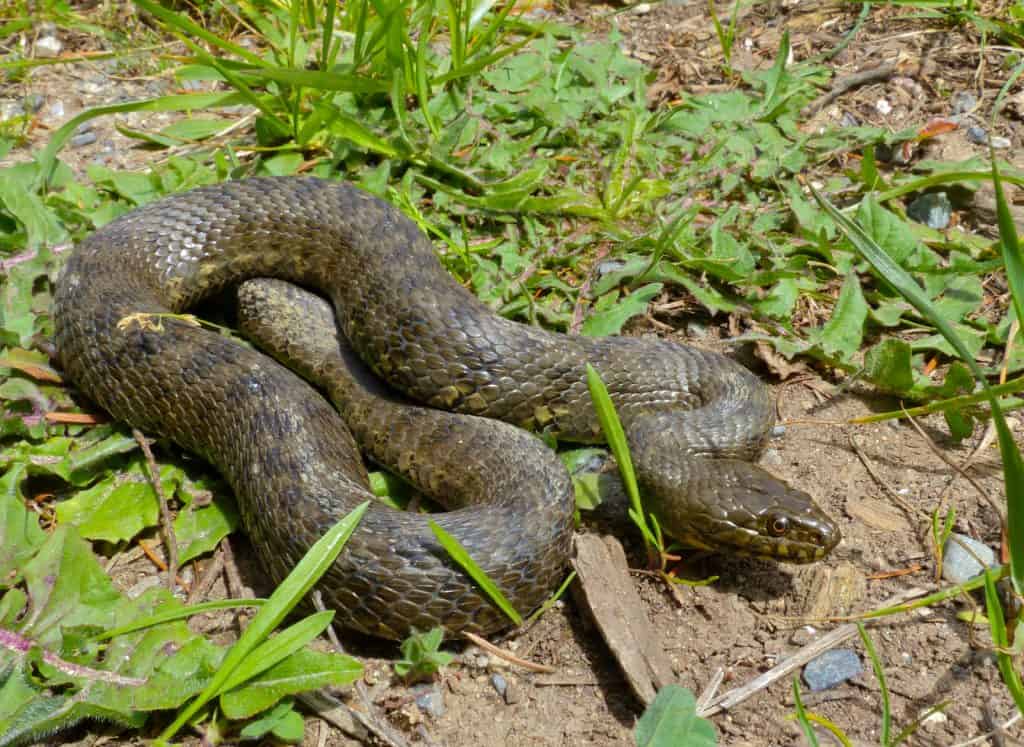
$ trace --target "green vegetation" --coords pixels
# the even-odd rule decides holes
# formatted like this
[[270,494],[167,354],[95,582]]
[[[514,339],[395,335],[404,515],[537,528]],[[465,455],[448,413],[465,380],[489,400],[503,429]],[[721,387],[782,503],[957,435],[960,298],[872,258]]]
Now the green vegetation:
[[[117,591],[91,551],[116,552],[155,531],[159,505],[137,444],[123,428],[52,418],[80,407],[37,343],[51,334],[50,293],[63,248],[128,210],[172,192],[254,174],[305,173],[351,181],[399,206],[433,238],[446,268],[500,314],[528,323],[586,334],[615,334],[667,289],[687,295],[703,314],[738,314],[748,322],[744,337],[917,404],[911,412],[943,412],[954,436],[966,437],[981,419],[995,421],[1006,472],[1009,575],[1017,596],[1024,592],[1024,521],[1021,460],[999,409],[1020,407],[1024,346],[1009,344],[1024,302],[1024,263],[998,180],[1022,186],[1024,174],[993,158],[886,168],[880,155],[927,140],[928,131],[890,132],[870,126],[801,130],[801,112],[829,79],[829,68],[813,60],[790,66],[786,36],[770,70],[738,73],[731,68],[737,21],[713,22],[735,89],[685,97],[674,107],[651,108],[647,97],[652,71],[621,52],[618,38],[593,39],[573,28],[529,17],[511,4],[452,0],[264,1],[200,2],[194,15],[148,0],[136,3],[156,29],[129,38],[102,17],[84,18],[67,2],[14,3],[0,25],[0,41],[12,40],[40,18],[110,41],[115,50],[88,58],[131,68],[169,38],[181,44],[155,63],[174,76],[173,91],[147,100],[108,104],[71,118],[38,154],[19,150],[30,134],[30,114],[0,122],[0,156],[17,163],[0,171],[0,636],[0,746],[91,717],[141,730],[156,711],[166,739],[195,718],[221,733],[295,741],[303,730],[290,698],[302,689],[350,682],[360,673],[357,661],[307,648],[329,619],[317,614],[267,639],[302,589],[265,603],[243,638],[228,652],[187,628],[182,618],[196,612],[154,588],[131,600]],[[183,565],[213,550],[238,522],[222,483],[194,463],[168,460],[158,468],[163,491],[178,508],[174,528]],[[132,173],[91,164],[76,173],[60,156],[81,123],[131,112],[182,112],[181,119],[157,131],[121,125],[120,132],[155,151],[152,170]],[[906,199],[928,189],[968,195],[993,182],[997,187],[1000,239],[927,228],[906,218]],[[1000,671],[1016,704],[1024,704],[1012,616],[1006,620],[990,573],[971,587],[983,589]],[[1020,46],[1022,14],[987,20],[973,3],[926,3],[930,11]],[[692,696],[673,691],[660,698],[638,725],[637,743],[655,744],[659,726],[692,717]],[[402,655],[408,674],[447,664],[432,631]],[[42,64],[14,45],[0,72],[11,80]],[[1006,268],[1011,301],[989,303],[983,282]],[[649,547],[665,550],[636,499],[632,507]],[[1007,382],[978,392],[976,387],[1001,373]]]
[[439,649],[443,640],[443,629],[439,627],[423,633],[415,632],[405,639],[401,645],[402,658],[394,663],[395,672],[408,683],[431,678],[452,662],[454,656]]

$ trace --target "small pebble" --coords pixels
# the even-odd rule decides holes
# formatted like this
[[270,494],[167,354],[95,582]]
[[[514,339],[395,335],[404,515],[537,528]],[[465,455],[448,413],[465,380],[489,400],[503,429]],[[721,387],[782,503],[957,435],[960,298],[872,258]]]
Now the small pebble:
[[848,128],[856,127],[860,126],[860,121],[855,116],[848,112],[844,112],[839,124],[841,127]]
[[97,140],[97,135],[93,132],[86,132],[73,136],[70,140],[70,144],[72,148],[76,148],[91,144]]
[[845,681],[860,674],[862,670],[862,664],[857,654],[849,649],[834,649],[825,652],[811,661],[805,666],[803,674],[804,679],[811,691],[817,692],[833,688]]
[[771,466],[777,466],[782,464],[782,458],[777,449],[767,448],[764,452],[760,463]]
[[992,136],[989,141],[993,149],[1006,149],[1011,146],[1011,142],[1008,138],[1000,136]]
[[0,122],[24,115],[25,111],[21,103],[15,102],[6,102],[0,106]]
[[984,145],[988,143],[988,134],[984,128],[977,126],[970,126],[965,132],[966,139],[973,144]]
[[905,666],[909,666],[913,661],[913,656],[908,652],[900,652],[900,659],[901,663]]
[[813,626],[805,625],[794,631],[790,637],[789,642],[794,645],[802,647],[810,643],[817,636],[817,631]]
[[925,716],[926,710],[919,713],[919,718],[923,717],[920,723],[926,728],[931,728],[943,725],[948,721],[948,716],[940,710],[935,711]]
[[914,220],[936,230],[942,230],[948,227],[951,219],[952,209],[951,203],[945,192],[930,192],[922,195],[909,204],[907,208],[907,215]]
[[951,111],[953,115],[957,115],[969,113],[975,109],[977,105],[977,99],[972,93],[962,91],[953,94],[951,98]]
[[415,701],[420,710],[434,718],[439,718],[443,716],[446,710],[443,694],[434,684],[416,686],[410,689],[414,695]]
[[599,263],[596,268],[598,275],[602,276],[622,269],[626,264],[620,260],[606,260]]
[[34,54],[36,58],[56,58],[62,50],[63,46],[60,40],[53,36],[44,36],[37,39],[33,47]]
[[648,3],[640,3],[632,8],[632,12],[638,15],[644,15],[648,14],[651,10],[651,5]]
[[55,120],[62,119],[65,115],[65,110],[64,103],[58,100],[49,106],[47,112],[48,117]]
[[86,133],[92,131],[93,127],[93,123],[90,119],[89,121],[84,122],[76,128],[75,133],[80,134]]
[[885,99],[879,99],[876,103],[875,107],[878,112],[883,115],[887,115],[892,112],[892,107],[890,103]]
[[490,683],[497,693],[504,699],[505,699],[508,689],[508,684],[504,676],[498,673],[493,673],[490,677]]
[[958,584],[963,583],[982,572],[984,566],[992,566],[996,564],[996,556],[994,551],[986,545],[965,535],[954,533],[945,542],[943,552],[942,574],[943,578],[952,583]]
[[689,321],[686,326],[687,337],[698,338],[707,337],[709,330],[708,325],[695,321]]

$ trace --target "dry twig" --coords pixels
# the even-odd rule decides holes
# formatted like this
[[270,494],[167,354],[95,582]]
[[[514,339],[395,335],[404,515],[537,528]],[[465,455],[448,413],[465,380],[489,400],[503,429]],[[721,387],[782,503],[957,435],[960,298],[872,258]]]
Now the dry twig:
[[837,77],[829,90],[804,107],[801,113],[801,118],[809,118],[851,89],[870,83],[886,80],[895,74],[898,69],[898,63],[883,63],[877,67],[844,76]]
[[160,510],[162,527],[168,554],[168,589],[173,592],[177,581],[178,561],[178,549],[168,502],[161,483],[158,469],[147,439],[139,430],[133,428],[133,436],[140,446],[147,462],[150,480],[158,499]]
[[495,645],[478,635],[468,632],[464,632],[463,636],[479,647],[500,658],[508,662],[521,667],[530,671],[542,673],[553,673],[557,671],[554,667],[533,662],[523,659]]

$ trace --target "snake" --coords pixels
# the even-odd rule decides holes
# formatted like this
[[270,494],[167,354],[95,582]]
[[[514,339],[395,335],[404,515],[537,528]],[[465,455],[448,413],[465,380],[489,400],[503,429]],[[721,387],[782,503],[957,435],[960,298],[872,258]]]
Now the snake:
[[[509,619],[441,544],[431,520],[452,536],[521,613],[539,607],[563,578],[572,552],[575,493],[566,469],[537,433],[576,443],[604,440],[586,380],[587,363],[599,373],[620,418],[644,504],[663,532],[686,545],[722,553],[807,564],[825,557],[841,539],[838,526],[807,494],[755,464],[775,426],[775,407],[767,384],[728,356],[657,337],[575,335],[542,329],[499,316],[446,271],[428,237],[400,209],[346,182],[293,176],[239,179],[166,196],[123,214],[75,245],[54,284],[53,320],[58,362],[76,389],[115,418],[200,456],[220,472],[236,496],[243,528],[271,581],[280,582],[313,544],[344,515],[366,500],[372,503],[341,553],[315,587],[343,627],[392,640],[440,625],[450,633],[491,633],[509,626]],[[262,349],[186,314],[200,304],[226,304],[233,293],[242,309],[269,312],[276,329]],[[444,511],[399,510],[373,499],[363,454],[437,500]]]

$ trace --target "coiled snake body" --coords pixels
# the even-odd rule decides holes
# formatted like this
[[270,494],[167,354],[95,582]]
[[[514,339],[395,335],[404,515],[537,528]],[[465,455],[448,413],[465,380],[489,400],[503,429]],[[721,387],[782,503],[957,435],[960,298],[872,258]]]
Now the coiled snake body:
[[[664,341],[630,338],[588,338],[545,332],[498,317],[444,272],[426,238],[396,208],[346,184],[291,177],[246,180],[193,190],[142,207],[105,226],[75,248],[58,281],[54,306],[57,348],[70,380],[114,416],[146,431],[168,437],[216,465],[235,490],[245,527],[266,569],[279,581],[331,523],[370,495],[358,447],[444,502],[449,511],[432,516],[453,534],[523,613],[542,602],[560,578],[570,551],[573,488],[559,460],[533,436],[511,425],[548,429],[569,440],[593,441],[601,435],[583,377],[587,361],[600,371],[623,421],[646,503],[669,534],[698,547],[804,562],[823,557],[839,540],[838,529],[808,498],[747,461],[759,453],[774,422],[768,391],[750,372],[725,357]],[[423,516],[375,504],[318,588],[346,626],[392,639],[442,623],[449,631],[489,632],[508,623],[440,547]],[[331,300],[341,336],[394,391],[377,384],[329,335],[320,341],[298,342],[313,318],[330,310],[291,312],[286,288],[278,355],[308,348],[298,368],[326,389],[351,426],[347,429],[330,403],[289,369],[236,341],[172,315],[249,278],[274,277],[316,290]],[[242,306],[269,307],[274,302],[260,288],[242,293]]]

